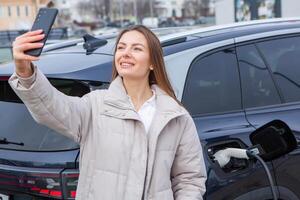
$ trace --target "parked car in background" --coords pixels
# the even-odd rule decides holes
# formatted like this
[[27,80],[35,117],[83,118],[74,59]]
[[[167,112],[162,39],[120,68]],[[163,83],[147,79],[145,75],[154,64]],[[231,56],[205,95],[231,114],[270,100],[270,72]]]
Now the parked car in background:
[[[210,27],[175,33],[160,35],[168,74],[177,97],[191,114],[195,122],[202,145],[208,174],[206,200],[263,200],[272,199],[269,183],[261,165],[253,160],[232,159],[226,167],[222,168],[211,157],[217,151],[228,147],[243,148],[251,146],[249,134],[263,125],[275,119],[283,120],[292,130],[298,140],[300,139],[300,27],[300,19],[274,19],[276,20],[257,21]],[[0,118],[1,122],[0,141],[0,194],[3,199],[25,200],[42,199],[75,199],[78,175],[79,145],[56,132],[34,122],[24,105],[9,87],[7,80],[14,70],[13,63],[0,65]],[[70,41],[51,45],[45,48],[40,60],[36,64],[45,74],[54,87],[68,95],[81,96],[93,90],[107,88],[110,82],[115,36],[103,36],[97,39],[107,40],[107,44],[100,46],[88,55],[83,46],[83,40]],[[275,179],[276,190],[281,200],[293,200],[300,199],[300,152],[299,148],[285,156],[267,163]]]
[[205,16],[207,17],[202,16],[200,17],[199,18],[195,20],[195,24],[203,24],[212,25],[216,24],[216,21],[215,16]]
[[147,18],[143,18],[142,23],[143,25],[149,27],[153,28],[157,28],[159,25],[159,19],[156,17],[145,17]]

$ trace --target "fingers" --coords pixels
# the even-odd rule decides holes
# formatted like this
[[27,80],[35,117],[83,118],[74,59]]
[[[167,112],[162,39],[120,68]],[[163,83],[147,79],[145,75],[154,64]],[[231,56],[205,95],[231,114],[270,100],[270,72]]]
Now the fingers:
[[16,38],[16,43],[18,44],[29,43],[36,42],[42,40],[45,36],[44,34],[41,34],[37,35],[24,37],[17,39]]
[[14,42],[13,43],[13,56],[15,60],[24,60],[35,61],[39,59],[36,57],[30,56],[25,54],[26,51],[33,49],[41,48],[44,44],[37,41],[41,41],[45,36],[45,35],[40,33],[42,33],[42,30],[39,30],[35,31],[30,31],[16,38]]
[[13,49],[13,53],[14,59],[19,60],[25,59],[26,60],[34,61],[38,59],[38,58],[31,56],[25,54],[24,52],[26,52],[28,50],[40,48],[43,46],[43,43],[24,43],[26,44],[18,45],[14,46]]
[[21,35],[17,37],[16,36],[16,40],[26,37],[31,36],[38,35],[42,33],[44,31],[42,29],[38,29],[40,30],[26,32],[26,33]]
[[19,44],[16,48],[15,46],[15,50],[20,52],[24,52],[28,50],[40,48],[43,46],[43,43],[25,43],[20,45]]
[[39,57],[32,56],[24,54],[21,54],[17,56],[18,58],[18,60],[22,60],[25,61],[23,60],[30,61],[38,61],[39,59]]

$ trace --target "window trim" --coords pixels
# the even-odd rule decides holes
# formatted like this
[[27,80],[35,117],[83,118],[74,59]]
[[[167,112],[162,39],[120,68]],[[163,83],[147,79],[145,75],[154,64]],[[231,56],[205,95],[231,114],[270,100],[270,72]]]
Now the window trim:
[[281,30],[271,31],[260,33],[253,34],[244,36],[238,36],[234,38],[234,39],[237,44],[240,43],[255,41],[259,40],[272,39],[278,37],[282,37],[292,35],[299,35],[300,33],[300,28],[291,28],[289,29],[285,29]]

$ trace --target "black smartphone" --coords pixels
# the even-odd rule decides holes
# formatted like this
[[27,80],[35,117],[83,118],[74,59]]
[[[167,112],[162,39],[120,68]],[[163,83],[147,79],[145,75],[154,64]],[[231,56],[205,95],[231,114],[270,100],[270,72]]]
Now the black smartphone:
[[58,9],[52,8],[40,8],[33,24],[31,31],[42,29],[45,36],[41,41],[37,41],[40,43],[44,43],[44,44],[41,48],[33,49],[26,51],[25,54],[33,56],[40,56],[40,55],[45,44],[50,31],[53,24],[58,13]]

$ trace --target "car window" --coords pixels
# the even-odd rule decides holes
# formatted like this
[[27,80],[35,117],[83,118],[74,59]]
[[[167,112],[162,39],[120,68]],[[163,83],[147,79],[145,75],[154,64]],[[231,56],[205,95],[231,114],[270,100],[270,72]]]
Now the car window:
[[277,39],[261,42],[257,44],[259,48],[266,60],[270,67],[273,74],[274,78],[277,83],[284,98],[285,102],[291,102],[300,101],[300,40],[300,36],[294,37]]
[[[78,96],[80,97],[89,92],[90,90],[88,85],[83,83],[79,81],[73,80],[54,79],[50,79],[51,84],[55,87],[60,91],[67,95],[74,96]],[[22,102],[19,98],[14,92],[11,88],[7,80],[0,80],[0,101],[11,102],[18,103],[22,103]]]
[[241,103],[240,84],[236,57],[234,49],[225,49],[200,58],[193,63],[189,72],[183,98],[183,103],[192,115],[201,114],[231,111],[241,109]]
[[[0,144],[0,148],[24,150],[37,151],[52,151],[73,149],[78,148],[78,144],[69,138],[66,137],[45,126],[36,123],[31,116],[24,105],[11,88],[7,81],[8,77],[0,77],[0,110],[1,128],[0,137],[15,142],[20,142],[24,143],[24,146],[9,144]],[[53,79],[49,79],[52,85],[65,94],[73,96],[82,96],[90,91],[89,85],[79,81],[73,80]]]
[[237,47],[237,51],[238,59],[240,70],[241,81],[243,97],[243,103],[245,108],[270,105],[277,104],[281,103],[279,95],[272,80],[271,76],[261,57],[259,53],[254,45],[244,45],[246,46]]

